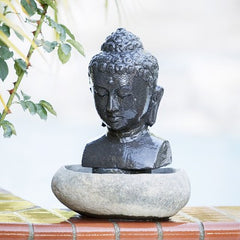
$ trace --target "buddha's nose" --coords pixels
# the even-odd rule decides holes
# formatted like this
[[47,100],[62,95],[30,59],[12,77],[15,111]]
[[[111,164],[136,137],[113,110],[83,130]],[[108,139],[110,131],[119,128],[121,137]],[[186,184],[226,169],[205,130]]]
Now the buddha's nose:
[[119,102],[116,96],[110,95],[109,96],[107,107],[107,111],[110,112],[118,111],[119,109]]

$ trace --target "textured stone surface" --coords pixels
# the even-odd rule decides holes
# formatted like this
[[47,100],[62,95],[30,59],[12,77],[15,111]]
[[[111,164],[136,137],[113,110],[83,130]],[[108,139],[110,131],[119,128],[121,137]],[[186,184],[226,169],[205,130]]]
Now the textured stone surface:
[[185,206],[190,196],[190,184],[187,176],[183,170],[179,169],[172,169],[170,168],[159,170],[163,172],[158,172],[151,174],[92,174],[89,168],[82,168],[80,165],[62,166],[54,176],[52,182],[52,189],[57,198],[64,204],[71,209],[77,212],[88,215],[93,215],[105,217],[149,218],[160,218],[172,216]]

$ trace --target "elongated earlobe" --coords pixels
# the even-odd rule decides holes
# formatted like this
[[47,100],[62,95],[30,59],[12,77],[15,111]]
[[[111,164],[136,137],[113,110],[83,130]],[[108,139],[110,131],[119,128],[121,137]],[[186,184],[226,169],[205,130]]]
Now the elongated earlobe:
[[148,111],[146,115],[146,125],[151,126],[155,123],[157,115],[157,113],[162,96],[163,96],[164,90],[162,87],[158,86],[157,85],[152,96]]

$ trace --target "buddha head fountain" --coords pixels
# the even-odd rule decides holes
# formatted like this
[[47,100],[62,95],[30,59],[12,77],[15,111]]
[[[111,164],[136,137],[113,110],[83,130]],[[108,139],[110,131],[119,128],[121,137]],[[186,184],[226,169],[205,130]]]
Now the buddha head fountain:
[[57,198],[69,208],[83,215],[98,217],[112,218],[143,219],[164,218],[172,216],[185,206],[190,196],[190,184],[186,174],[182,169],[165,168],[173,161],[169,142],[157,137],[150,133],[148,128],[155,123],[158,109],[163,93],[163,88],[157,85],[158,67],[157,59],[149,53],[145,52],[139,38],[124,29],[120,28],[110,35],[102,45],[101,52],[93,57],[89,65],[89,75],[96,108],[103,125],[107,127],[107,133],[101,137],[87,144],[83,152],[82,165],[70,165],[61,167],[54,176],[52,182],[52,189]]
[[157,59],[149,53],[144,51],[143,46],[138,37],[124,29],[120,28],[106,39],[101,48],[102,52],[94,56],[89,65],[89,73],[97,111],[103,122],[108,128],[108,133],[102,137],[88,144],[85,149],[83,156],[82,163],[83,167],[92,167],[95,172],[121,172],[125,173],[144,172],[149,172],[153,169],[168,165],[172,160],[169,142],[156,137],[149,132],[148,127],[155,123],[158,109],[163,93],[163,88],[157,86],[158,70],[159,69]]

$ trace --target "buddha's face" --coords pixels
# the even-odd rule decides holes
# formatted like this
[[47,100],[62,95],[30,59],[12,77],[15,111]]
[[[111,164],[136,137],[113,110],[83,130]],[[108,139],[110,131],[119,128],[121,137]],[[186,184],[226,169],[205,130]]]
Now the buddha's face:
[[143,117],[146,113],[148,109],[151,96],[151,90],[147,83],[141,79],[137,79],[133,74],[114,74],[98,72],[93,75],[93,86],[95,103],[97,111],[104,123],[112,130],[122,132],[131,130],[145,124]]

